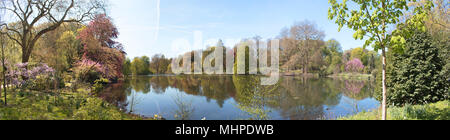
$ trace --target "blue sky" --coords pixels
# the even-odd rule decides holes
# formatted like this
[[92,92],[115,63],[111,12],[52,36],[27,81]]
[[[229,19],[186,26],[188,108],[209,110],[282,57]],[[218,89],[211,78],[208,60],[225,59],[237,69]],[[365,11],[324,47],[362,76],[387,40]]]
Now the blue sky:
[[110,15],[113,19],[120,32],[119,41],[124,44],[128,57],[132,58],[137,56],[161,54],[171,57],[190,50],[183,48],[172,48],[172,42],[181,38],[187,39],[193,45],[194,31],[198,31],[202,32],[204,43],[203,49],[208,45],[214,45],[217,39],[223,39],[228,48],[241,39],[248,38],[258,35],[265,39],[274,38],[278,36],[282,28],[291,26],[293,23],[306,20],[316,23],[321,30],[325,31],[326,35],[326,40],[333,38],[339,41],[345,50],[362,46],[363,41],[357,41],[352,38],[354,32],[348,29],[344,29],[340,32],[337,31],[338,26],[333,21],[329,21],[327,17],[328,9],[329,5],[327,0],[161,0],[160,2],[157,0],[110,0],[112,4],[110,8]]

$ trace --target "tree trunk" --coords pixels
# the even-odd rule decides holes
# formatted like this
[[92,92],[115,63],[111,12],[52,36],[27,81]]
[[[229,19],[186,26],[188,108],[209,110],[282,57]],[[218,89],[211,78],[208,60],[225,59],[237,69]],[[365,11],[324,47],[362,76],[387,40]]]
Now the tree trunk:
[[[3,85],[4,95],[5,93],[4,98],[5,106],[7,106],[7,90],[6,77],[6,73],[5,58],[4,47],[5,47],[2,41],[1,48],[1,53],[2,69]],[[1,90],[0,92],[0,98],[1,96]]]
[[30,48],[28,47],[22,47],[22,63],[26,63],[29,62],[30,54],[31,52],[26,48]]
[[[29,52],[28,54],[29,50],[30,49],[26,49],[29,47],[23,46],[22,49],[22,63],[26,63],[29,62],[30,54]],[[23,80],[28,80],[28,78],[22,75],[23,76],[21,76]],[[28,66],[25,68],[28,69]]]
[[[3,78],[3,88],[5,96],[4,94],[5,107],[6,105],[7,107],[7,91],[6,78]],[[3,71],[3,76],[5,76],[5,68]]]
[[[5,88],[7,87],[0,86],[0,100],[2,96],[2,94],[1,90],[4,88]],[[0,84],[1,83],[3,82],[0,82]],[[4,80],[0,80],[2,81]]]
[[386,104],[387,96],[386,79],[386,51],[384,47],[382,49],[382,66],[383,64],[382,69],[382,89],[383,87],[382,91],[383,93],[382,106],[382,120],[386,120],[387,114],[387,108]]

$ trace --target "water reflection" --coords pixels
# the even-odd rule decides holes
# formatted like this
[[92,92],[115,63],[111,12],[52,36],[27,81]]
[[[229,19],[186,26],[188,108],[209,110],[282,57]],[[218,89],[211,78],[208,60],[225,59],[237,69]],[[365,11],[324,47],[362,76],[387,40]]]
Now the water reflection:
[[368,81],[324,79],[297,77],[283,77],[277,84],[269,86],[261,86],[260,81],[260,77],[254,76],[214,76],[184,75],[182,76],[143,76],[131,78],[122,83],[112,85],[104,90],[101,95],[104,99],[126,111],[146,116],[152,116],[156,114],[162,115],[168,119],[193,119],[198,120],[204,118],[211,120],[245,119],[264,120],[268,119],[283,120],[301,120],[330,119],[371,109],[378,107],[378,102],[371,97],[374,91],[373,83]]
[[195,110],[195,109],[192,104],[192,102],[190,99],[189,101],[185,99],[183,94],[178,94],[178,95],[174,97],[174,101],[176,105],[176,109],[174,111],[174,118],[180,120],[188,120],[192,119],[193,114]]

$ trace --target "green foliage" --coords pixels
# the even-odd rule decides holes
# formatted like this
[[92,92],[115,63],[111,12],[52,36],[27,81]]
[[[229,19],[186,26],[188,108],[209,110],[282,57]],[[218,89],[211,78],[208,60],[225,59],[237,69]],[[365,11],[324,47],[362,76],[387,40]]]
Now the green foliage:
[[336,40],[334,39],[332,39],[326,42],[326,46],[330,51],[331,52],[339,53],[343,53],[342,47],[340,43]]
[[[387,47],[391,47],[393,52],[401,52],[405,44],[405,39],[412,35],[408,30],[402,30],[403,27],[407,27],[411,29],[424,29],[425,27],[424,21],[432,5],[431,1],[427,1],[427,6],[423,7],[416,7],[414,10],[413,16],[404,23],[400,23],[400,18],[409,8],[408,4],[411,2],[415,2],[417,0],[387,0],[381,1],[371,0],[373,1],[365,0],[352,0],[356,5],[356,9],[349,10],[347,3],[349,1],[345,0],[341,3],[338,3],[337,0],[328,0],[331,5],[328,14],[330,20],[335,20],[335,23],[339,25],[339,32],[344,25],[355,31],[356,31],[353,37],[357,40],[362,40],[367,36],[363,49],[371,44],[375,51],[382,50],[383,66],[382,85],[383,89],[382,93],[383,99],[382,101],[383,115],[382,119],[386,119],[386,98],[387,94],[386,87],[386,68],[384,65],[386,64],[385,57]],[[398,28],[391,33],[388,33],[390,27],[394,26],[397,24]]]
[[58,52],[57,53],[55,61],[56,63],[55,65],[58,70],[65,71],[72,67],[73,64],[80,58],[80,54],[82,46],[81,47],[80,41],[76,39],[76,33],[72,31],[65,31],[56,42],[55,46],[56,46]]
[[122,71],[124,76],[128,76],[132,74],[131,67],[131,60],[129,58],[125,58],[127,59],[125,60],[123,66],[123,70]]
[[104,88],[104,84],[105,85],[109,83],[111,82],[109,80],[104,78],[101,78],[94,81],[93,89],[93,93],[97,93],[101,92]]
[[372,51],[359,47],[354,49],[349,50],[349,60],[358,59],[360,59],[365,67],[363,71],[364,71],[365,74],[371,74],[374,69],[376,68],[377,64],[380,65],[382,65],[377,63],[382,62],[377,60],[379,60],[379,56],[378,52],[374,51]]
[[[447,101],[443,101],[431,104],[421,105],[407,105],[403,107],[397,107],[389,108],[388,110],[388,114],[387,119],[390,120],[449,120],[450,118],[450,101],[446,100]],[[362,112],[358,114],[341,118],[338,119],[342,120],[379,120],[380,115],[380,111],[378,110],[374,110],[370,112]]]
[[339,74],[337,73],[343,72],[343,70],[341,71],[341,66],[344,66],[342,62],[342,54],[340,54],[334,53],[330,56],[327,57],[331,57],[331,61],[327,68],[327,74]]
[[123,71],[124,75],[128,75],[132,74],[131,69],[131,60],[128,58],[126,58],[125,62],[124,60]]
[[93,68],[89,66],[81,66],[73,68],[73,70],[75,77],[78,81],[78,82],[82,82],[93,83],[95,82],[95,80],[99,79],[103,76],[102,75],[99,71],[97,71]]
[[[431,11],[429,17],[426,21],[427,32],[431,35],[434,40],[434,43],[439,44],[439,50],[440,56],[445,62],[446,66],[444,68],[444,72],[443,70],[446,79],[450,79],[450,37],[449,39],[450,34],[449,30],[448,30],[450,26],[450,14],[448,13],[449,9],[449,1],[445,0],[432,0],[434,4],[434,6]],[[423,7],[427,5],[427,1],[421,1],[416,3],[415,2],[415,6],[421,6]]]
[[[403,30],[395,30],[392,35],[388,34],[388,27],[392,25],[396,25],[400,22],[400,18],[404,15],[404,11],[409,9],[408,3],[417,1],[415,0],[395,0],[377,1],[355,0],[350,0],[357,5],[357,8],[350,10],[349,7],[348,0],[344,0],[342,3],[338,3],[337,0],[329,0],[331,7],[328,13],[330,20],[335,20],[335,23],[339,25],[339,31],[345,26],[355,31],[356,31],[353,37],[358,40],[362,40],[367,37],[364,48],[372,44],[375,51],[385,48],[389,45],[397,50],[403,48],[406,38],[410,37],[411,33]],[[406,21],[405,25],[411,26],[422,30],[424,26],[423,20],[427,17],[427,10],[432,7],[432,3],[428,3],[425,7],[416,7],[414,10],[414,16]]]
[[163,55],[162,54],[158,54],[153,56],[152,56],[150,64],[149,63],[151,73],[156,74],[165,74],[168,70],[168,65],[172,64],[171,63],[171,60],[167,58]]
[[[57,85],[64,85],[64,83],[60,78],[47,76],[38,76],[34,79],[30,80],[29,84],[27,85],[28,89],[36,90],[41,91],[52,89],[55,89],[56,84]],[[58,87],[60,86],[56,87],[56,88],[60,88]]]
[[325,75],[336,74],[342,72],[340,67],[343,66],[342,58],[343,54],[343,51],[341,46],[339,42],[333,39],[328,41],[327,41],[324,48],[323,49],[323,53],[326,64]]
[[362,48],[354,48],[356,49],[352,49],[351,53],[350,60],[357,59],[359,59],[364,63],[362,64],[366,66],[368,62],[368,53],[367,53],[368,51]]
[[[1,25],[2,37],[4,35],[10,39],[5,42],[7,46],[5,50],[7,61],[12,65],[22,62],[39,63],[45,63],[54,68],[51,75],[40,75],[28,77],[22,76],[15,77],[16,79],[23,80],[25,84],[21,85],[19,90],[14,86],[10,86],[11,90],[8,93],[8,106],[0,107],[0,119],[23,119],[27,120],[40,119],[123,119],[129,116],[123,114],[116,108],[102,101],[102,99],[87,95],[92,91],[98,93],[109,80],[102,77],[116,80],[122,77],[122,67],[124,55],[123,47],[120,43],[115,41],[119,33],[109,17],[103,14],[97,16],[94,7],[86,14],[81,15],[86,16],[94,17],[94,20],[88,24],[76,22],[76,19],[66,17],[58,21],[43,21],[44,17],[51,16],[50,12],[44,13],[48,16],[40,16],[32,23],[28,23],[30,17],[18,18],[25,20],[15,21]],[[30,5],[30,8],[37,5],[29,1],[8,5]],[[23,68],[29,76],[39,69],[31,69],[32,67]],[[56,7],[39,7],[55,12]],[[33,10],[24,12],[33,13]],[[97,8],[102,8],[100,4]],[[129,61],[127,65],[132,65]],[[14,81],[18,81],[14,79],[8,82]],[[81,91],[80,88],[86,88]]]
[[61,90],[61,93],[45,93],[33,91],[27,92],[15,92],[9,91],[13,93],[8,95],[8,106],[4,106],[0,107],[0,120],[113,120],[136,119],[143,119],[136,116],[131,116],[122,112],[115,107],[103,101],[102,99],[88,95],[89,91],[87,87],[81,87],[76,92],[72,92],[65,90]]
[[167,71],[166,72],[167,74],[171,74],[172,72],[172,65],[170,63],[167,67]]
[[[241,44],[242,45],[238,47],[244,47],[245,51],[244,54],[245,58],[237,58],[239,57],[243,57],[237,55],[235,59],[234,66],[234,74],[238,74],[238,68],[240,68],[244,67],[245,73],[247,75],[249,74],[250,70],[250,48],[248,44],[244,42],[245,43]],[[244,63],[238,63],[239,59],[243,59],[244,61]]]
[[[398,52],[402,53],[406,46],[407,39],[411,38],[415,33],[417,29],[418,30],[422,32],[426,32],[426,21],[429,19],[431,12],[432,7],[434,7],[432,0],[425,0],[422,6],[415,6],[413,12],[412,11],[413,16],[407,17],[406,21],[403,22],[398,24],[396,30],[394,30],[390,36],[387,37],[391,39],[390,40],[389,45],[392,46],[392,50],[398,53]],[[416,2],[416,0],[412,0],[412,2]]]
[[51,32],[50,32],[45,35],[40,39],[39,39],[31,56],[31,62],[44,62],[56,70],[56,73],[59,74],[63,73],[67,71],[74,66],[75,62],[77,62],[81,56],[82,46],[76,36],[78,34],[77,29],[83,25],[76,23],[65,23],[64,25]]
[[22,54],[20,49],[22,49],[17,45],[15,45],[15,42],[13,40],[7,39],[6,35],[1,35],[0,36],[4,37],[1,43],[4,45],[4,54],[6,59],[7,57],[7,61],[12,64],[16,64],[21,62],[21,56]]
[[81,104],[81,106],[74,114],[74,119],[79,120],[122,120],[123,118],[122,113],[114,107],[109,104],[98,98],[87,98],[85,102]]
[[[406,104],[427,104],[449,99],[449,84],[447,81],[444,68],[445,63],[439,55],[439,44],[434,43],[431,37],[427,33],[420,31],[415,31],[411,38],[407,39],[406,47],[403,54],[392,54],[391,60],[392,64],[388,66],[387,79],[388,83],[387,84],[389,93],[388,96],[388,104],[396,106],[402,106]],[[381,99],[380,94],[377,99]]]
[[[236,90],[237,93],[236,98],[240,100],[236,101],[238,102],[237,107],[241,110],[245,112],[250,116],[249,120],[266,120],[270,119],[269,113],[272,111],[266,107],[267,105],[262,99],[267,98],[270,96],[268,94],[266,98],[266,93],[270,93],[269,91],[276,89],[272,87],[268,88],[259,86],[259,78],[255,76],[243,77],[245,76],[233,76],[233,82],[235,86]],[[248,82],[251,81],[253,82]]]
[[151,74],[150,69],[150,58],[146,56],[141,56],[143,57],[135,57],[131,63],[131,67],[130,69],[132,74],[135,75],[146,75]]
[[342,73],[334,75],[335,77],[343,79],[352,80],[368,80],[372,79],[372,75],[366,74],[350,73]]
[[[250,42],[246,41],[239,43],[238,45],[235,49],[236,54],[234,59],[233,72],[235,75],[239,73],[238,70],[238,68],[244,68],[245,74],[246,75],[250,74],[250,61],[251,57],[253,57],[254,60],[257,60],[256,56],[252,56],[250,54],[250,49],[255,49],[250,47]],[[240,56],[239,57],[238,49],[240,46],[242,50],[245,50],[243,55],[246,58],[238,58],[243,56]],[[245,60],[244,61],[244,63],[238,63],[239,59]],[[224,54],[224,58],[225,56],[226,58],[226,54]],[[224,65],[226,64],[224,61]],[[225,58],[223,59],[226,60]],[[224,67],[225,69],[225,66]]]

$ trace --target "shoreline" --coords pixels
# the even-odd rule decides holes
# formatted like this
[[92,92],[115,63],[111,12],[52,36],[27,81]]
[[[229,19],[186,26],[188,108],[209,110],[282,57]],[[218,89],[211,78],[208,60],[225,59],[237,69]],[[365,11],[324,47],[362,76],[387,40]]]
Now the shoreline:
[[[444,100],[446,101],[442,101],[434,103],[422,105],[406,105],[402,107],[392,107],[388,108],[387,120],[449,120],[450,118],[449,113],[450,115],[450,101],[448,100]],[[368,112],[361,112],[357,114],[343,117],[336,119],[339,120],[380,120],[381,115],[380,113],[380,109],[375,109]]]

